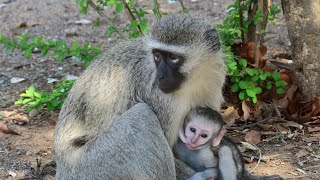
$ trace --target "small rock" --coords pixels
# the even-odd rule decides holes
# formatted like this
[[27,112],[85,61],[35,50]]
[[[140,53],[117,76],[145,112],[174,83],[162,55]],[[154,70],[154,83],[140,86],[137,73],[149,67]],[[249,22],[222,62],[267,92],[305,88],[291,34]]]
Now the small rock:
[[9,80],[11,81],[9,82],[13,84],[22,82],[26,80],[25,78],[17,77],[13,77]]
[[72,28],[65,29],[65,34],[67,37],[76,36],[78,35],[77,31],[78,33],[78,28],[76,27],[70,27]]
[[75,80],[79,77],[72,75],[68,74],[66,77],[66,80]]
[[74,56],[71,57],[71,62],[74,64],[80,64],[81,62],[82,61],[78,58]]
[[3,84],[4,82],[4,80],[0,80],[0,84]]
[[75,21],[76,24],[82,24],[83,25],[90,24],[93,22],[91,21],[86,19],[83,19]]
[[28,151],[27,151],[25,155],[28,156],[32,155],[32,152]]
[[54,82],[60,81],[58,79],[54,78],[47,78],[47,83],[50,84]]
[[62,71],[63,69],[63,67],[58,67],[58,70]]
[[14,178],[15,178],[17,174],[16,173],[12,171],[8,171],[9,175],[13,177]]

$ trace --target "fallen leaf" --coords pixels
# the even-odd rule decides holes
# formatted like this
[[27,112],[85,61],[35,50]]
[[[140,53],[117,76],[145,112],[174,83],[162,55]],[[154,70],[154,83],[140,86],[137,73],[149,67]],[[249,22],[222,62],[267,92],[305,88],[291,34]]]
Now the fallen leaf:
[[280,133],[272,131],[267,131],[265,132],[261,132],[261,135],[277,135]]
[[246,120],[250,117],[250,109],[246,103],[246,101],[242,101],[242,105],[243,115],[243,119]]
[[238,116],[238,111],[232,106],[229,107],[224,111],[222,115],[224,120],[225,123],[226,121],[227,125],[233,125],[235,122],[235,120],[240,118],[239,114]]
[[311,132],[313,132],[320,131],[320,127],[308,127],[308,131]]
[[254,150],[252,151],[256,151],[259,149],[257,148],[251,144],[246,142],[241,142],[243,146],[247,149]]
[[10,128],[5,124],[0,122],[0,132],[5,133],[3,134],[8,134],[19,135],[21,135]]
[[256,144],[260,143],[261,141],[261,133],[258,131],[252,130],[248,132],[247,133],[245,136],[245,141],[249,143]]
[[9,120],[10,118],[13,122],[13,123],[21,125],[25,125],[25,124],[29,123],[29,120],[27,116],[26,115],[16,114],[9,117]]
[[310,137],[304,137],[303,140],[307,142],[320,142],[320,134],[312,134],[312,136]]
[[14,84],[17,83],[22,82],[26,80],[25,78],[15,77],[13,77],[10,79],[10,83]]
[[18,113],[14,111],[0,111],[0,113],[3,118],[7,118],[13,115],[14,114]]
[[276,124],[277,129],[281,132],[285,132],[288,133],[290,131],[289,128],[284,127],[280,124]]
[[294,155],[298,158],[300,158],[309,154],[306,150],[302,149]]
[[304,127],[302,125],[293,121],[289,121],[285,123],[279,123],[283,126],[288,127],[293,127],[301,129]]
[[90,24],[93,22],[91,20],[83,19],[75,21],[76,24],[82,24],[83,25]]

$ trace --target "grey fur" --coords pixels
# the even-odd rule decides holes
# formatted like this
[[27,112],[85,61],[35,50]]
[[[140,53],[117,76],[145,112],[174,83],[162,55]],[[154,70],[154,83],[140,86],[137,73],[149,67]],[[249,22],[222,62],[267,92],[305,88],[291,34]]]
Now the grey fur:
[[[187,112],[193,107],[206,105],[218,111],[223,100],[221,91],[225,76],[225,67],[220,53],[213,53],[212,44],[220,44],[217,36],[211,44],[203,34],[211,28],[206,19],[187,15],[175,15],[164,18],[155,24],[150,36],[143,37],[130,41],[121,43],[102,54],[98,60],[94,61],[86,71],[80,76],[70,92],[61,110],[56,126],[54,147],[57,164],[57,179],[175,179],[173,163],[172,153],[167,150],[174,145],[177,139],[179,129]],[[178,51],[183,54],[186,60],[181,69],[181,73],[185,74],[185,80],[177,91],[167,94],[163,93],[154,83],[156,68],[151,51],[154,48],[175,52]],[[156,133],[162,130],[166,138],[165,142],[159,134],[155,135],[142,136],[141,134],[149,133],[152,129]],[[131,108],[138,101],[144,101],[149,107]],[[185,172],[179,164],[176,164],[177,172],[183,174],[194,173],[191,171]],[[151,112],[150,107],[158,118],[160,127],[155,122],[156,118]],[[183,31],[189,26],[193,31]],[[128,144],[131,137],[135,144]],[[133,131],[138,133],[140,128],[140,132],[136,138]],[[173,26],[174,22],[181,26]],[[175,37],[179,31],[179,38]],[[126,130],[119,129],[121,127],[126,128]],[[149,163],[149,167],[143,166]],[[161,172],[167,172],[166,176]],[[130,157],[135,158],[132,162]],[[149,162],[152,158],[154,162]],[[128,163],[124,167],[123,163]],[[135,168],[139,168],[138,172]]]

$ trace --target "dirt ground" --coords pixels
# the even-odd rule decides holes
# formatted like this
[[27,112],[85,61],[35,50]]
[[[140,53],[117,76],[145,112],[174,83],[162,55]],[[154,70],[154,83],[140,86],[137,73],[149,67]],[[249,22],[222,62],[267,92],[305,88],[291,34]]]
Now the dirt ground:
[[[7,52],[0,48],[0,122],[6,123],[21,135],[13,135],[0,133],[0,179],[18,179],[31,177],[42,171],[42,174],[54,174],[54,171],[44,173],[43,166],[53,160],[54,153],[52,147],[55,122],[59,112],[46,112],[46,111],[27,113],[22,107],[14,105],[14,101],[18,99],[21,92],[32,84],[38,89],[49,90],[52,85],[47,82],[49,78],[55,78],[59,80],[68,75],[78,76],[84,70],[78,61],[69,59],[61,63],[56,62],[54,58],[48,56],[42,57],[35,52],[30,59],[24,59],[21,51]],[[70,42],[77,40],[103,46],[105,49],[111,46],[118,40],[114,37],[107,37],[104,23],[99,27],[93,29],[90,24],[75,24],[77,20],[85,19],[93,22],[97,16],[96,12],[91,10],[88,15],[80,14],[78,6],[73,0],[0,0],[0,32],[6,36],[12,38],[25,32],[33,36],[43,36],[48,39],[62,39]],[[302,128],[296,132],[297,136],[292,139],[287,139],[281,141],[276,139],[258,144],[261,149],[264,161],[255,169],[254,174],[262,175],[269,174],[277,174],[289,179],[320,179],[320,143],[307,143],[301,139],[307,135]],[[275,25],[269,27],[267,31],[266,44],[268,48],[267,58],[274,58],[279,54],[289,54],[290,43],[287,37],[286,23],[282,15],[279,15],[280,21]],[[234,1],[230,0],[201,0],[194,2],[185,0],[185,5],[195,11],[207,14],[217,22],[221,22],[226,15],[226,7]],[[234,131],[229,133],[236,142],[244,141],[244,133],[240,131]],[[170,12],[179,4],[163,5],[165,11]],[[24,78],[23,82],[15,83],[9,82],[12,77]],[[249,171],[256,165],[256,161],[245,165]],[[24,126],[16,122],[21,119],[27,122]],[[48,175],[44,179],[52,179],[52,176]],[[125,21],[121,18],[120,23]],[[159,2],[167,3],[163,0]],[[73,32],[71,36],[69,32]]]

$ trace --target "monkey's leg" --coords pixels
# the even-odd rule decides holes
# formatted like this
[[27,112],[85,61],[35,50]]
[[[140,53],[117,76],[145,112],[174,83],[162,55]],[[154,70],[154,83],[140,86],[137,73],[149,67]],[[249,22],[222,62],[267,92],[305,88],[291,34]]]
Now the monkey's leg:
[[239,174],[236,163],[234,159],[234,155],[232,151],[232,149],[227,146],[222,146],[219,150],[218,154],[219,160],[219,169],[221,178],[225,180],[237,180],[238,172]]
[[146,104],[140,103],[135,105],[115,120],[111,127],[95,139],[82,146],[74,157],[78,157],[72,162],[68,162],[68,165],[57,162],[58,166],[56,179],[87,179],[93,180],[97,179],[120,180],[133,179],[133,180],[162,179],[170,180],[176,178],[173,153],[171,151],[160,125],[158,118],[150,109]]

